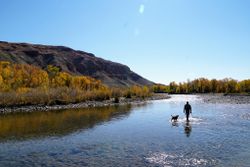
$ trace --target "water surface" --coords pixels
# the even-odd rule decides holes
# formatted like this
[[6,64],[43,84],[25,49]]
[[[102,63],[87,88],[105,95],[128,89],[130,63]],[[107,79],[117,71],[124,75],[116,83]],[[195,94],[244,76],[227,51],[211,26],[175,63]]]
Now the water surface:
[[[174,166],[178,167],[185,166],[250,166],[250,104],[209,104],[203,103],[201,99],[196,96],[179,95],[167,100],[160,100],[137,106],[132,106],[106,107],[87,109],[67,110],[52,112],[39,112],[33,113],[0,115],[0,166],[114,166]],[[190,122],[187,123],[184,118],[183,107],[186,101],[190,101],[193,108],[193,114]],[[171,123],[171,115],[180,114],[179,122]]]

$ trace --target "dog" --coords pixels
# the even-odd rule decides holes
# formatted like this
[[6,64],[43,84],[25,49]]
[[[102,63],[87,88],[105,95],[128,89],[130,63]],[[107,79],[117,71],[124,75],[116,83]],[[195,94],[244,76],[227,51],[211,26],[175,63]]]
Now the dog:
[[171,114],[172,119],[171,117],[171,121],[172,121],[176,122],[178,119],[179,115],[172,116]]

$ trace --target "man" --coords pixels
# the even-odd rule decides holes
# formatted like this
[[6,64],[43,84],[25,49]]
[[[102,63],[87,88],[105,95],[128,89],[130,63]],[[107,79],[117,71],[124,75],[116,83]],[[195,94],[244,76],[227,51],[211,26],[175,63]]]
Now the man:
[[185,104],[183,112],[186,114],[186,120],[189,121],[189,116],[192,112],[192,109],[190,104],[188,103],[190,102],[186,102],[186,104]]

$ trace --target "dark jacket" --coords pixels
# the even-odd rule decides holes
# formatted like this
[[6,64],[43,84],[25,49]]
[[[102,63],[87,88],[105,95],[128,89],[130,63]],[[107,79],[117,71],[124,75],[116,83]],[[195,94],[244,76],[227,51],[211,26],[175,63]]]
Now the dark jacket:
[[184,111],[187,115],[188,114],[192,113],[192,109],[190,104],[186,104],[184,107]]

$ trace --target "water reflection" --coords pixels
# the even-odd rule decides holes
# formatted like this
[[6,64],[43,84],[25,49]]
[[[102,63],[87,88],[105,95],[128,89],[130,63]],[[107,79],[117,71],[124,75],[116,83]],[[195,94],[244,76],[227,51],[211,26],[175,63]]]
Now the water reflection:
[[192,129],[192,125],[191,127],[190,121],[186,121],[186,123],[184,125],[184,132],[188,138],[190,136]]
[[179,123],[177,121],[173,121],[172,124],[173,127],[179,127]]
[[93,127],[98,124],[115,119],[120,119],[128,116],[131,110],[131,105],[127,105],[123,106],[102,107],[98,108],[74,109],[49,112],[24,113],[10,114],[0,116],[0,141],[12,139],[17,140],[31,138],[51,136],[58,136],[68,134],[80,130]]

